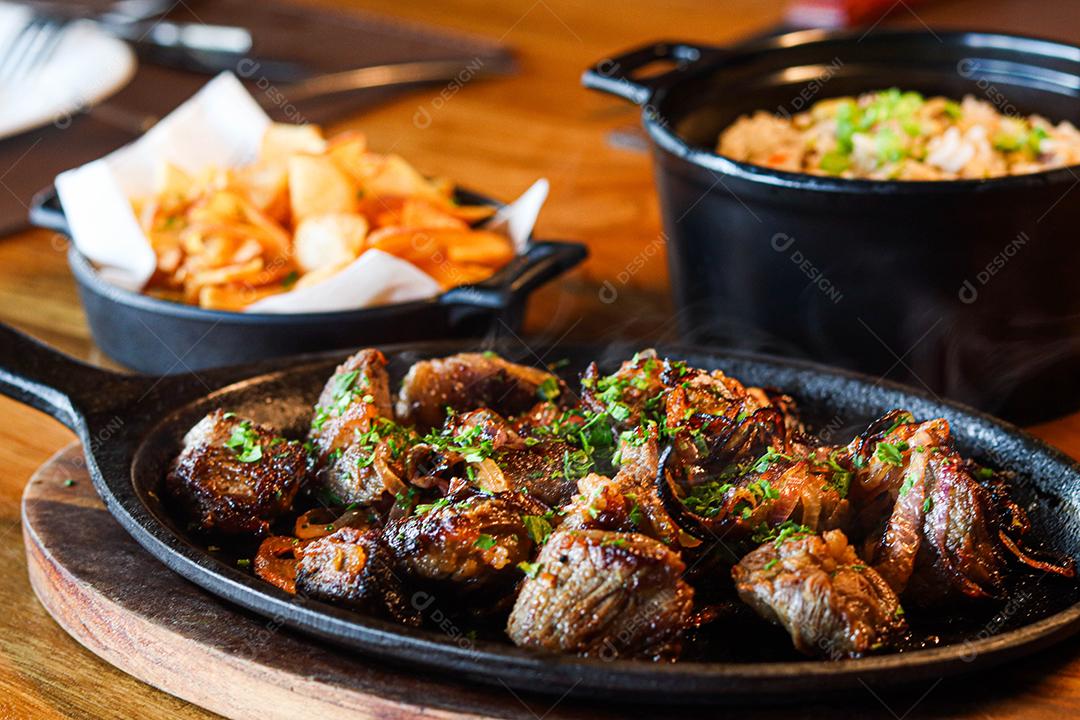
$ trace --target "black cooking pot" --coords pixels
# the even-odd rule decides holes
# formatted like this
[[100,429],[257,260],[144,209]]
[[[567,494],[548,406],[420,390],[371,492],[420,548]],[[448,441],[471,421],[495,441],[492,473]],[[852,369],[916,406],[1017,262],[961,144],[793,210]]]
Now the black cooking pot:
[[[528,297],[537,288],[580,263],[587,255],[586,247],[578,243],[531,240],[525,252],[485,281],[453,288],[434,298],[347,311],[285,314],[249,313],[210,310],[164,300],[119,288],[102,279],[88,259],[71,246],[67,254],[94,340],[106,355],[129,368],[149,373],[170,374],[310,352],[402,341],[497,336],[520,329]],[[68,234],[67,221],[52,188],[37,195],[32,204],[31,219],[36,225]],[[497,204],[486,197],[460,191],[456,199],[467,204]]]
[[[1072,278],[1080,264],[1080,169],[1074,167],[1021,176],[982,180],[919,182],[851,180],[779,171],[726,159],[713,152],[720,132],[742,115],[761,109],[794,114],[820,99],[894,87],[956,98],[969,94],[989,101],[1004,113],[1034,114],[1080,124],[1080,47],[1002,34],[874,31],[863,34],[799,31],[726,49],[665,42],[640,48],[600,62],[584,73],[583,84],[644,105],[643,122],[651,138],[673,289],[683,334],[691,340],[803,356],[922,386],[938,393],[1017,420],[1030,421],[1080,407],[1080,294]],[[659,60],[675,68],[643,78],[643,69]]]

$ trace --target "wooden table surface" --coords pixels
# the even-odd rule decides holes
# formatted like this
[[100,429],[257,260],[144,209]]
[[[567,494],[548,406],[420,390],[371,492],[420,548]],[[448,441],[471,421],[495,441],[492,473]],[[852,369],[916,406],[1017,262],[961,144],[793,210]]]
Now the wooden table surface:
[[[613,52],[650,40],[665,38],[721,43],[760,31],[780,20],[781,0],[504,0],[495,4],[487,0],[341,0],[337,5],[374,10],[498,39],[513,47],[520,58],[521,72],[512,78],[471,83],[444,102],[433,104],[438,90],[421,90],[340,125],[364,129],[375,149],[393,149],[416,162],[425,172],[453,177],[465,185],[499,197],[514,197],[540,175],[551,179],[552,193],[537,229],[543,237],[580,239],[589,245],[592,256],[583,268],[537,297],[528,320],[530,332],[584,339],[634,335],[644,344],[669,337],[667,281],[662,253],[647,253],[661,231],[647,155],[610,146],[605,139],[608,130],[635,125],[638,113],[621,101],[580,90],[578,79],[583,67]],[[207,717],[204,713],[117,672],[68,638],[39,607],[27,582],[19,530],[19,497],[32,471],[73,437],[68,431],[41,414],[0,397],[0,572],[7,580],[0,589],[0,717]],[[928,688],[926,697],[900,696],[869,707],[882,718],[1080,716],[1080,643],[1073,643],[974,682],[946,681]],[[109,365],[92,344],[64,258],[65,241],[45,231],[28,231],[0,239],[0,318],[76,356]],[[1025,32],[1074,41],[1080,33],[1080,3],[1032,3],[1021,0],[954,0],[924,6],[897,0],[885,22],[937,29],[962,26]],[[1035,433],[1075,456],[1080,456],[1080,414],[1034,428]],[[614,305],[599,302],[598,286],[625,270],[629,260],[643,251],[650,257],[631,277]],[[420,106],[429,109],[431,124],[420,130],[412,121]]]

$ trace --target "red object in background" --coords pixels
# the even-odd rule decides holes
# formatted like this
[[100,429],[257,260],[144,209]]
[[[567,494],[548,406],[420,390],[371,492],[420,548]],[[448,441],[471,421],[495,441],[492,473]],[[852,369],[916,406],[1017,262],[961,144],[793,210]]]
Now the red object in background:
[[922,3],[926,0],[795,0],[788,9],[785,20],[788,24],[800,27],[839,28],[876,23],[896,8],[906,5],[908,9]]

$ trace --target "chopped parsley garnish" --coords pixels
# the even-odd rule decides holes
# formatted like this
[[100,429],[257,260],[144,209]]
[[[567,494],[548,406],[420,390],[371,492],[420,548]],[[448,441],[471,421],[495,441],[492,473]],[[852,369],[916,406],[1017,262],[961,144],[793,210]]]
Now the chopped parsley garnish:
[[517,564],[517,567],[526,575],[530,578],[536,578],[542,567],[542,564],[523,561]]
[[767,571],[772,569],[774,567],[779,563],[779,558],[773,558],[766,563],[762,568]]
[[395,493],[395,506],[400,509],[407,509],[411,506],[417,492],[416,488],[410,488],[404,493]]
[[478,538],[474,541],[473,545],[482,550],[490,549],[496,545],[496,541],[494,537],[488,534],[480,534]]
[[416,506],[415,511],[416,515],[422,515],[432,511],[440,509],[451,504],[447,498],[443,497],[432,503],[426,504],[421,504]]
[[234,427],[229,438],[224,443],[225,447],[234,451],[237,460],[246,463],[258,462],[263,456],[262,446],[259,440],[259,435],[254,429],[250,421],[245,420]]
[[609,546],[622,547],[627,544],[627,539],[620,537],[605,537],[601,542],[601,546]]
[[846,498],[850,488],[851,481],[854,477],[854,473],[848,470],[838,462],[837,457],[839,450],[833,450],[829,455],[826,463],[832,472],[830,483],[836,490],[841,498]]
[[551,401],[558,397],[560,393],[560,388],[557,378],[552,376],[545,379],[537,388],[537,394],[542,400]]
[[773,541],[776,547],[780,547],[785,542],[790,539],[796,539],[816,534],[811,528],[788,520],[775,527],[769,527],[766,523],[762,523],[754,532],[751,538],[754,542],[762,544]]
[[720,481],[711,481],[695,487],[683,500],[686,507],[699,515],[713,518],[723,510],[728,492],[734,488],[733,483]]
[[770,445],[767,450],[754,464],[750,469],[756,473],[763,473],[768,470],[772,464],[780,460],[792,460],[793,458],[776,450]]
[[896,443],[891,443],[882,441],[878,443],[875,452],[875,457],[881,462],[899,467],[903,466],[903,451],[907,450],[908,446],[906,442],[900,441]]
[[906,475],[904,481],[899,490],[899,496],[904,496],[913,488],[916,481],[916,476],[910,474]]
[[547,519],[541,516],[531,515],[523,515],[522,518],[525,528],[530,538],[538,545],[543,544],[551,534],[553,530],[551,525]]

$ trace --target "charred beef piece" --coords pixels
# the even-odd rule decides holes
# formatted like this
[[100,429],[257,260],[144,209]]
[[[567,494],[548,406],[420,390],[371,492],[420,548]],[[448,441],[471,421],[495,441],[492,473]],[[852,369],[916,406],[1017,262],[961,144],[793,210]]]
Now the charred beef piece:
[[677,450],[669,447],[662,456],[656,486],[661,500],[673,519],[684,531],[704,541],[723,537],[732,542],[746,539],[762,527],[776,527],[790,520],[816,531],[846,527],[849,515],[849,504],[846,496],[851,475],[839,465],[834,466],[815,457],[800,459],[770,449],[756,460],[729,468],[714,476],[701,472],[689,478],[688,467],[679,465]]
[[853,497],[863,503],[859,513],[860,525],[869,528],[882,507],[886,507],[885,519],[870,533],[863,554],[895,591],[923,606],[965,597],[974,599],[998,596],[1003,588],[1007,560],[993,524],[992,496],[974,480],[953,448],[948,423],[942,418],[922,423],[909,422],[910,416],[896,415],[892,428],[877,436],[866,434],[852,444],[852,453],[864,458],[852,489]]
[[665,362],[659,359],[652,349],[637,353],[631,360],[624,362],[616,372],[602,377],[595,362],[590,364],[581,379],[581,405],[591,412],[608,414],[618,430],[626,430],[639,426],[647,415],[658,416],[662,409],[662,395],[667,389],[662,379]]
[[655,483],[658,461],[658,454],[655,428],[647,431],[640,427],[636,430],[623,433],[620,439],[619,453],[621,468],[613,479],[593,473],[578,481],[578,495],[562,509],[565,516],[561,527],[568,529],[600,529],[625,532],[638,532],[658,540],[673,548],[679,548],[686,539],[680,536],[679,528],[667,512],[657,492]]
[[567,389],[565,384],[550,372],[533,367],[512,363],[492,353],[463,353],[443,358],[421,361],[412,366],[403,381],[396,405],[397,418],[403,423],[415,425],[423,431],[443,424],[448,407],[457,413],[486,407],[505,417],[528,411],[539,399],[565,398]]
[[[507,490],[523,492],[550,507],[556,507],[569,501],[576,493],[575,459],[579,456],[575,448],[561,441],[547,441],[521,449],[508,449],[496,454],[492,459],[505,480]],[[569,465],[570,473],[566,473]]]
[[752,461],[771,447],[782,453],[788,453],[785,418],[781,411],[771,405],[763,392],[751,392],[739,382],[718,370],[710,372],[671,362],[665,371],[664,378],[671,387],[665,398],[666,427],[674,433],[674,443],[680,462],[710,470],[726,468]]
[[796,649],[806,654],[834,659],[859,656],[871,651],[887,647],[901,636],[906,627],[899,599],[883,578],[860,560],[842,532],[834,529],[821,535],[797,534],[768,541],[744,557],[731,571],[739,596],[762,617],[785,628],[791,636]]
[[454,416],[448,419],[442,432],[445,442],[417,444],[409,451],[406,473],[409,483],[424,488],[439,487],[445,492],[453,478],[470,476],[477,487],[488,493],[525,493],[552,508],[569,500],[575,492],[575,478],[566,476],[567,465],[573,466],[576,449],[561,440],[523,438],[511,423],[493,411],[484,409]]
[[317,451],[320,464],[324,464],[333,451],[343,451],[360,435],[368,432],[377,418],[392,419],[392,414],[386,357],[377,350],[364,348],[349,358],[336,369],[324,388],[316,405],[309,437]]
[[460,591],[509,589],[520,574],[515,565],[529,558],[534,545],[525,524],[525,517],[544,510],[529,504],[527,498],[509,495],[493,496],[451,490],[452,494],[433,503],[417,506],[413,515],[388,525],[383,534],[401,569],[417,583],[449,583]]
[[948,422],[942,418],[916,424],[908,413],[896,410],[875,423],[848,447],[861,466],[852,487],[852,499],[860,504],[857,525],[869,531],[863,554],[897,593],[919,605],[929,606],[961,600],[1001,597],[1010,561],[1071,577],[1072,562],[1047,563],[1033,558],[1020,547],[1019,538],[1027,527],[1027,515],[998,488],[981,484],[954,448]]
[[621,533],[598,530],[559,530],[550,536],[534,564],[526,566],[529,576],[521,588],[507,626],[507,633],[518,646],[604,658],[674,658],[679,654],[681,634],[690,620],[694,590],[680,578],[686,568],[678,554],[653,539],[634,533]]
[[192,524],[204,532],[226,535],[248,534],[261,535],[268,533],[271,522],[289,509],[305,478],[307,458],[299,443],[286,441],[269,429],[219,409],[209,414],[184,436],[182,451],[172,464],[165,478],[165,491]]
[[392,497],[407,492],[407,486],[403,478],[405,474],[405,461],[409,438],[407,431],[388,423],[385,434],[378,434],[378,426],[342,452],[330,455],[330,460],[316,475],[326,500],[333,505],[349,505],[368,506],[376,503],[386,497]]
[[353,355],[340,365],[327,383],[317,403],[309,437],[317,452],[316,481],[328,502],[339,505],[375,503],[387,493],[392,496],[406,490],[402,478],[405,449],[414,441],[412,432],[392,422],[389,385],[385,357],[378,350],[364,349]]
[[353,609],[385,616],[408,625],[416,626],[420,624],[419,612],[408,600],[394,571],[394,562],[378,531],[344,528],[327,536],[311,541],[300,550],[295,572],[295,588],[299,594],[335,603]]

